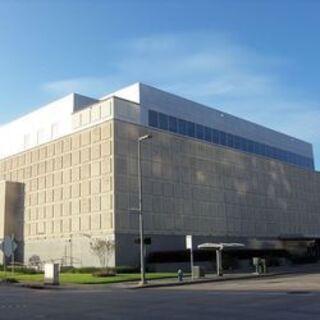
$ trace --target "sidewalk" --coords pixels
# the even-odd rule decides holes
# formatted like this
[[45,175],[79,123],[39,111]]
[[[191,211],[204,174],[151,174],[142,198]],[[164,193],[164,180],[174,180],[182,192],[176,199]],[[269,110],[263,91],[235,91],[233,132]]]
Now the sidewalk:
[[121,288],[132,289],[154,288],[161,287],[167,287],[197,284],[200,283],[215,282],[236,280],[240,280],[262,278],[280,275],[283,273],[269,273],[265,274],[245,273],[238,273],[236,274],[226,274],[222,276],[218,276],[214,274],[208,274],[204,277],[197,279],[192,280],[190,276],[184,277],[183,281],[180,281],[176,278],[159,279],[155,280],[149,280],[146,284],[142,286],[137,282],[129,282],[114,284],[112,286]]
[[247,273],[226,273],[222,276],[218,276],[212,273],[206,274],[203,278],[192,280],[190,276],[184,278],[182,282],[179,282],[177,278],[169,278],[165,279],[149,280],[148,283],[142,286],[137,282],[130,282],[114,284],[112,286],[121,288],[132,289],[154,288],[161,287],[169,287],[176,286],[189,285],[201,283],[216,282],[238,280],[263,279],[263,278],[281,276],[296,274],[307,273],[320,273],[320,266],[319,262],[314,264],[292,266],[274,267],[269,269],[269,272],[264,274],[260,274],[245,272]]
[[147,284],[141,286],[138,281],[132,281],[115,283],[105,284],[74,284],[52,285],[45,285],[41,283],[7,283],[4,281],[0,282],[0,285],[8,285],[18,287],[22,287],[34,289],[65,290],[71,290],[84,289],[89,290],[114,288],[115,289],[136,289],[151,288],[166,287],[190,285],[202,283],[217,282],[239,280],[264,279],[264,278],[282,276],[296,274],[320,273],[320,263],[313,264],[288,266],[270,268],[268,273],[264,274],[257,274],[248,272],[244,273],[226,273],[220,277],[213,273],[207,274],[203,278],[192,280],[190,276],[184,277],[182,282],[178,281],[178,278],[169,278],[149,280]]
[[190,285],[200,283],[212,282],[225,281],[251,279],[262,278],[278,275],[281,273],[273,273],[263,274],[259,275],[251,273],[236,273],[232,274],[225,274],[224,276],[220,277],[214,274],[208,274],[204,277],[199,279],[192,280],[190,276],[185,277],[181,283],[177,278],[168,278],[148,280],[147,284],[141,286],[139,281],[132,281],[115,283],[105,284],[72,284],[50,285],[44,285],[43,283],[29,282],[24,282],[12,283],[4,281],[0,281],[0,285],[26,288],[42,290],[44,289],[49,290],[69,290],[86,289],[90,290],[95,289],[105,289],[109,288],[120,289],[136,289],[151,288],[164,287],[175,286]]

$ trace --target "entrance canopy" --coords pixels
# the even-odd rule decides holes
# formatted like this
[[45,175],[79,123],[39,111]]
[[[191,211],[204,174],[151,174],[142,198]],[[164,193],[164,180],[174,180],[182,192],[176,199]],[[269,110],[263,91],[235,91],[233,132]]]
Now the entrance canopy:
[[240,243],[204,243],[199,245],[198,244],[198,249],[212,249],[216,251],[216,259],[217,275],[219,276],[223,276],[222,257],[222,253],[223,249],[228,248],[233,248],[244,247],[244,244]]
[[244,244],[240,243],[205,243],[198,245],[198,249],[207,249],[222,250],[226,248],[231,248],[244,247]]

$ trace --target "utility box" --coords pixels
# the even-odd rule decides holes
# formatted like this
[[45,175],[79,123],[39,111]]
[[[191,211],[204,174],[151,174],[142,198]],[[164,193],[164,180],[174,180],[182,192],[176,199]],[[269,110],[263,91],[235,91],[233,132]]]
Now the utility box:
[[59,285],[59,264],[50,263],[46,263],[44,267],[44,283],[46,284]]
[[253,265],[255,266],[256,272],[254,273],[260,274],[267,273],[266,259],[265,258],[255,257],[253,259]]
[[192,278],[195,279],[199,279],[205,277],[205,273],[203,268],[199,266],[193,266],[192,269]]

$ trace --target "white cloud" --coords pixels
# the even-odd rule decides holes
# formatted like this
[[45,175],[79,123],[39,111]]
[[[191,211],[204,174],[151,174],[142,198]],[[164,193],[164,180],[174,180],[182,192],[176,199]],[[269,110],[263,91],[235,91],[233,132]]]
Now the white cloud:
[[63,96],[73,92],[90,95],[94,96],[95,94],[106,90],[109,80],[107,77],[81,77],[77,78],[72,78],[59,80],[50,82],[43,85],[43,89],[52,95],[57,96]]
[[283,70],[294,66],[289,59],[267,55],[238,43],[229,36],[222,34],[206,32],[199,32],[190,34],[156,35],[115,44],[116,58],[113,58],[113,71],[104,77],[85,77],[66,79],[45,84],[44,89],[56,95],[62,95],[73,91],[98,97],[105,95],[109,91],[137,81],[145,82],[169,91],[223,110],[297,137],[314,143],[317,153],[320,153],[320,136],[317,123],[320,118],[320,105],[296,95],[295,90],[281,80]]

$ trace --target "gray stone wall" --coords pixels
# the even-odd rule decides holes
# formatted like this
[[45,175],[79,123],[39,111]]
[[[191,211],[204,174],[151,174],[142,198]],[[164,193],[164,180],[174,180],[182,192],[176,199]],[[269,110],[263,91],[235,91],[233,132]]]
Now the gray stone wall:
[[[138,217],[128,213],[129,209],[138,207],[137,168],[137,137],[150,132],[154,138],[143,142],[143,198],[146,235],[152,237],[152,244],[148,251],[184,250],[184,235],[193,233],[198,241],[220,240],[224,239],[242,241],[250,245],[252,239],[275,239],[281,236],[319,236],[320,214],[320,174],[309,170],[305,170],[276,161],[243,153],[184,137],[116,120],[105,122],[0,161],[0,180],[20,182],[24,186],[23,237],[25,253],[24,258],[26,263],[32,255],[39,255],[42,261],[54,260],[69,263],[71,257],[74,264],[80,266],[99,265],[99,261],[90,249],[90,242],[97,238],[116,240],[116,253],[109,260],[110,265],[136,264],[139,250],[134,241],[138,233]],[[4,195],[4,188],[0,184],[0,197]],[[3,202],[0,207],[3,212]]]
[[[114,206],[113,185],[113,127],[112,120],[101,124],[64,137],[12,157],[0,161],[0,180],[15,181],[24,184],[24,235],[25,259],[26,263],[31,255],[39,255],[42,260],[59,259],[63,256],[65,243],[71,236],[75,239],[83,237],[99,238],[113,238],[114,230],[114,221],[113,210]],[[84,245],[82,253],[78,255],[80,260],[90,264],[97,264],[89,250]]]
[[[115,120],[115,218],[116,232],[119,238],[124,234],[138,234],[138,217],[127,214],[129,209],[138,206],[137,170],[137,137],[151,132],[153,138],[143,142],[143,184],[144,216],[146,233],[150,235],[183,235],[190,234],[212,238],[244,239],[261,238],[275,239],[281,236],[309,235],[320,236],[320,177],[318,173],[288,165],[278,161],[255,156],[172,134]],[[178,248],[173,243],[169,246],[166,242],[161,249]]]

